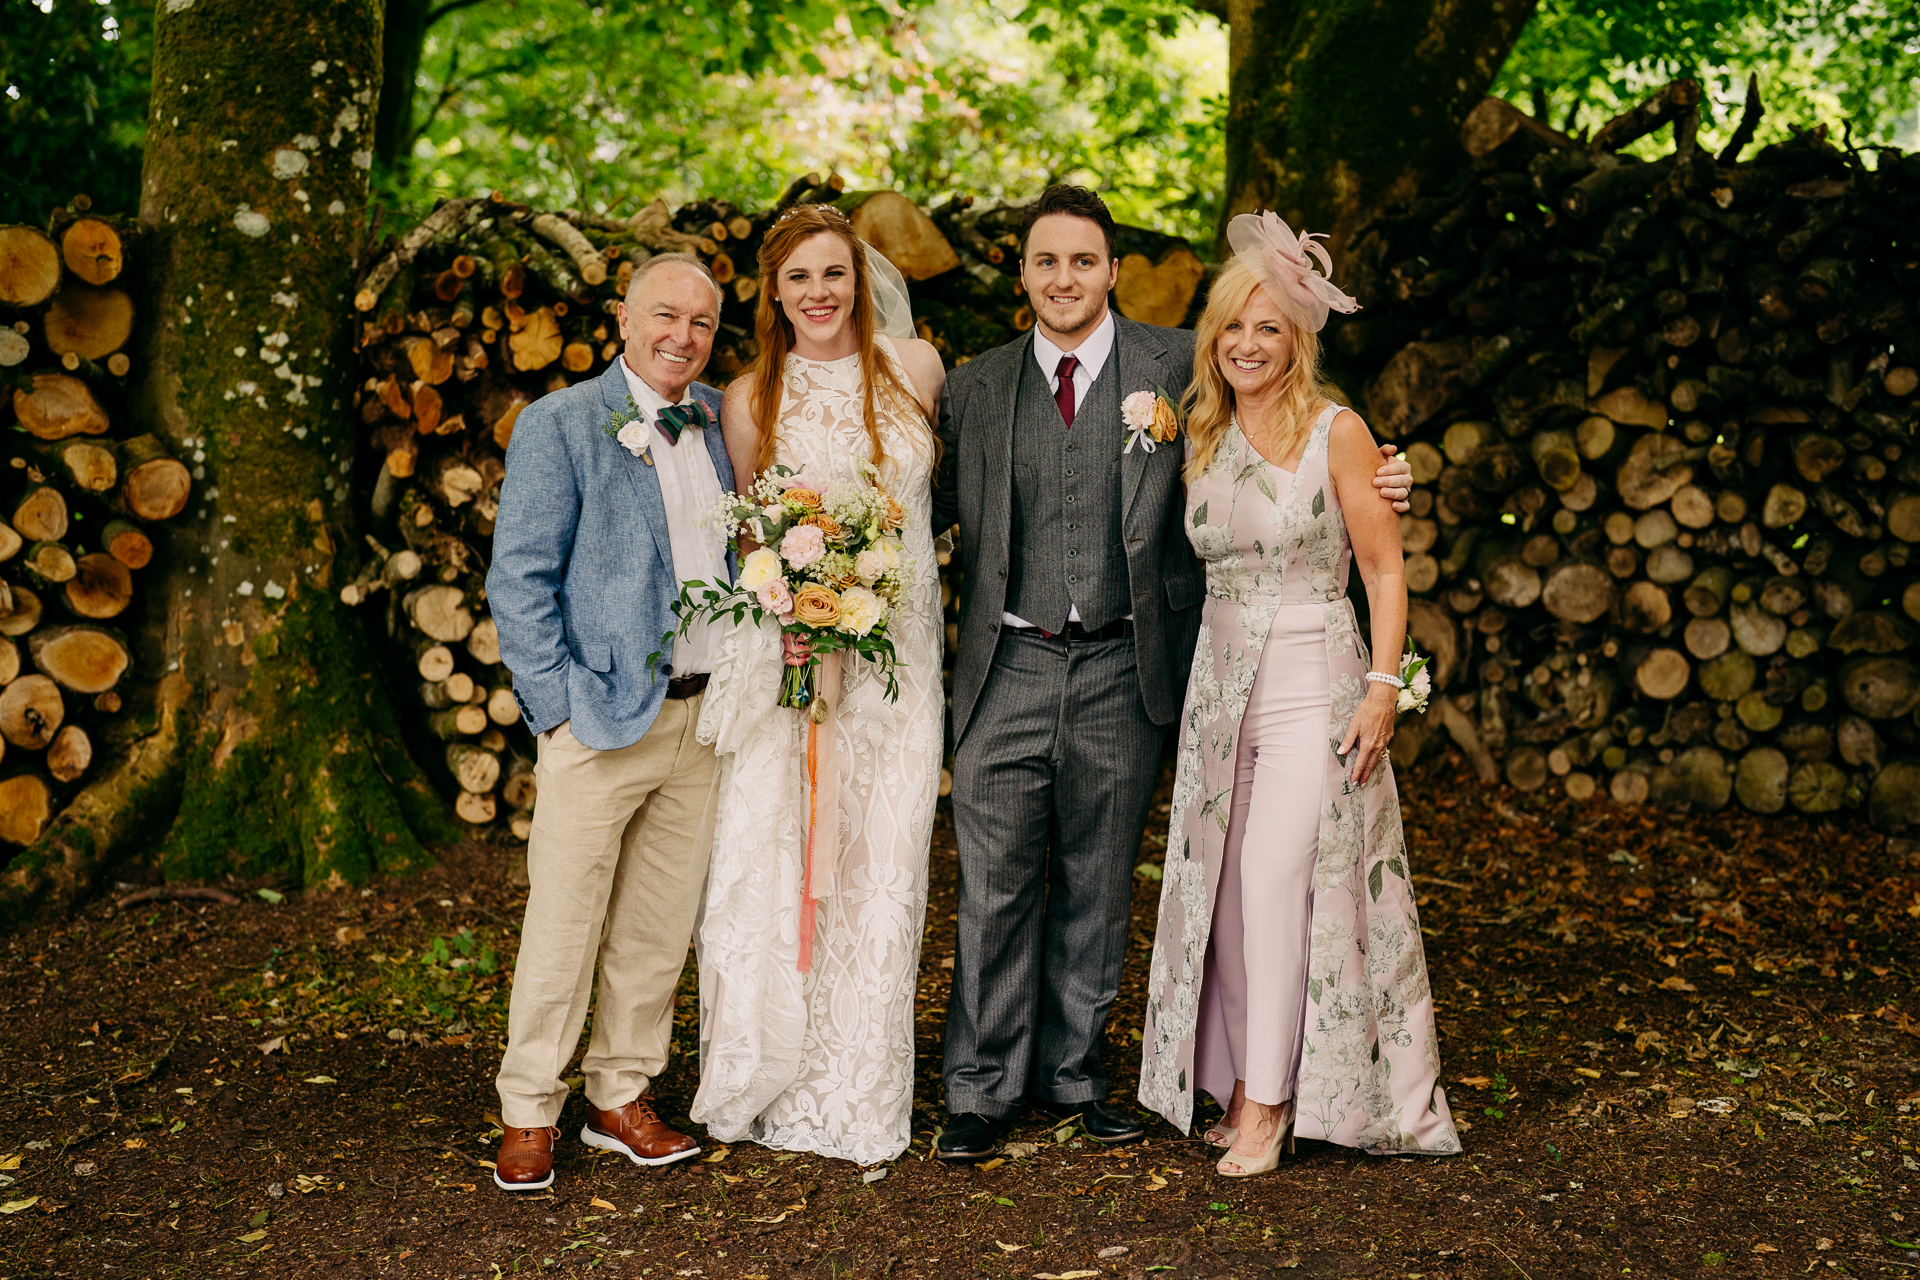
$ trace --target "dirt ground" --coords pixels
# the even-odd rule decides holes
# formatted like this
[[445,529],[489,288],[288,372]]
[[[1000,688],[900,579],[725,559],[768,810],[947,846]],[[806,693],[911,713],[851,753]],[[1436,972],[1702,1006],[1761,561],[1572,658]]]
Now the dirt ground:
[[[950,825],[940,824],[920,993],[920,1085],[912,1150],[874,1170],[740,1145],[665,1170],[642,1170],[579,1146],[574,1101],[552,1193],[509,1197],[490,1184],[497,1065],[521,900],[509,848],[459,847],[435,871],[329,897],[235,883],[242,904],[97,902],[75,918],[16,931],[0,963],[0,1276],[487,1276],[594,1271],[650,1279],[929,1278],[1495,1277],[1912,1275],[1920,1271],[1920,1040],[1916,986],[1920,853],[1855,821],[1758,820],[1736,812],[1689,819],[1483,787],[1443,758],[1402,779],[1450,1095],[1468,1150],[1454,1159],[1379,1159],[1312,1142],[1274,1175],[1242,1183],[1214,1175],[1210,1150],[1156,1122],[1146,1142],[1110,1150],[1035,1120],[999,1165],[953,1170],[927,1157],[938,1123],[940,1034],[951,967],[954,863]],[[1141,858],[1126,984],[1108,1036],[1115,1098],[1132,1099],[1165,808]],[[688,975],[663,1110],[683,1122],[695,1081],[696,1011]]]

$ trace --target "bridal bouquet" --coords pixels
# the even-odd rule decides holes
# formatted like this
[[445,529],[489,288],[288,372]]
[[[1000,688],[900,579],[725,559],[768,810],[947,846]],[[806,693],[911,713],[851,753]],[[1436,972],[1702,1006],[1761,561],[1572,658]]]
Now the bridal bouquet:
[[706,518],[726,529],[736,554],[749,542],[759,545],[742,556],[738,583],[729,589],[702,582],[686,584],[673,607],[681,625],[662,639],[662,649],[673,635],[684,635],[695,622],[728,617],[737,622],[750,611],[757,623],[770,613],[778,619],[784,634],[804,637],[812,654],[804,664],[785,666],[779,705],[807,709],[816,723],[824,721],[826,707],[816,701],[818,664],[824,655],[848,651],[880,664],[890,698],[898,698],[897,659],[887,626],[894,610],[914,583],[915,565],[905,554],[900,531],[906,520],[905,506],[880,486],[876,469],[866,466],[859,481],[822,484],[778,465],[759,476],[747,494],[726,494]]

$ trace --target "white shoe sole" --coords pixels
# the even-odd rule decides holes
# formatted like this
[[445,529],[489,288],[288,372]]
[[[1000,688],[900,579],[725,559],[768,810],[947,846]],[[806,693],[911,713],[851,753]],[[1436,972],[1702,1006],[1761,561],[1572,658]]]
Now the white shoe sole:
[[502,1180],[497,1171],[492,1174],[493,1180],[499,1189],[510,1192],[543,1190],[551,1187],[554,1181],[554,1172],[550,1169],[548,1174],[544,1180],[536,1182],[522,1182],[510,1183]]
[[627,1145],[616,1138],[592,1130],[591,1125],[583,1125],[579,1139],[587,1146],[624,1155],[634,1164],[646,1167],[661,1167],[699,1155],[702,1149],[697,1144],[687,1150],[658,1158],[648,1158],[640,1156]]

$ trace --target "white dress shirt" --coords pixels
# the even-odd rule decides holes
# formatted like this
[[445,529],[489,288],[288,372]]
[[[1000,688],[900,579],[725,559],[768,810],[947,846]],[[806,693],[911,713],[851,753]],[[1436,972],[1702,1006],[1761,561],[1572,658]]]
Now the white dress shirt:
[[[1069,354],[1079,359],[1072,375],[1076,421],[1079,408],[1084,405],[1088,392],[1111,355],[1117,331],[1109,308],[1096,329],[1073,352],[1064,351],[1048,338],[1037,325],[1034,330],[1033,353],[1036,364],[1046,377],[1049,396],[1057,395],[1059,384],[1057,373],[1061,359]],[[1033,624],[1011,613],[1003,611],[1003,625],[1032,630]],[[1080,621],[1077,606],[1070,605],[1068,622]]]
[[[702,427],[688,427],[673,444],[654,425],[660,411],[671,403],[686,404],[689,398],[684,392],[680,401],[670,402],[633,371],[623,352],[620,363],[634,402],[645,418],[649,432],[649,449],[665,507],[675,576],[682,585],[699,580],[724,587],[730,583],[726,559],[726,536],[722,529],[700,526],[699,519],[724,496]],[[711,671],[712,640],[706,623],[696,623],[674,646],[671,665],[674,678]]]

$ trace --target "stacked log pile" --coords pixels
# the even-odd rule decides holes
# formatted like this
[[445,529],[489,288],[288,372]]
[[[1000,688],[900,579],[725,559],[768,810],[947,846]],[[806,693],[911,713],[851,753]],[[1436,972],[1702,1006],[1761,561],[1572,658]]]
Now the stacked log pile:
[[136,575],[158,554],[159,526],[186,508],[192,477],[154,435],[128,435],[125,399],[135,312],[128,285],[136,239],[128,222],[93,215],[84,195],[52,215],[48,227],[0,226],[0,424],[10,428],[0,470],[0,842],[29,845],[86,777],[95,753],[122,714],[119,686],[132,661],[126,636],[139,608]]
[[[1886,830],[1920,822],[1919,586],[1912,563],[1920,522],[1920,159],[1883,149],[1872,162],[1808,132],[1740,159],[1760,115],[1756,93],[1734,144],[1715,157],[1696,145],[1698,86],[1680,81],[1583,142],[1560,135],[1501,102],[1482,103],[1462,129],[1472,171],[1452,189],[1389,209],[1355,239],[1348,270],[1364,309],[1329,332],[1332,370],[1363,398],[1374,429],[1406,446],[1419,486],[1402,526],[1416,640],[1436,656],[1437,717],[1490,779],[1671,806],[1820,814],[1860,805]],[[1647,163],[1617,149],[1671,124],[1673,152]]]
[[[722,386],[754,357],[753,314],[761,286],[756,258],[763,232],[784,209],[800,203],[832,203],[909,279],[919,333],[955,364],[1011,339],[1034,322],[1018,280],[1017,208],[957,199],[925,211],[894,191],[849,192],[837,177],[797,179],[771,209],[751,210],[708,200],[670,209],[659,201],[626,220],[566,211],[543,213],[493,197],[449,201],[371,258],[354,300],[362,368],[356,407],[368,440],[363,491],[370,495],[368,558],[341,595],[347,604],[381,611],[398,687],[413,704],[418,747],[441,764],[459,816],[475,825],[500,824],[524,839],[534,802],[533,745],[518,717],[483,587],[506,450],[520,412],[541,395],[604,372],[622,349],[614,313],[636,265],[659,252],[690,252],[706,261],[725,292],[720,332],[705,381]],[[1119,304],[1133,319],[1182,324],[1193,307],[1206,269],[1185,242],[1142,229],[1122,228]],[[958,621],[955,581],[943,585],[950,627]]]

